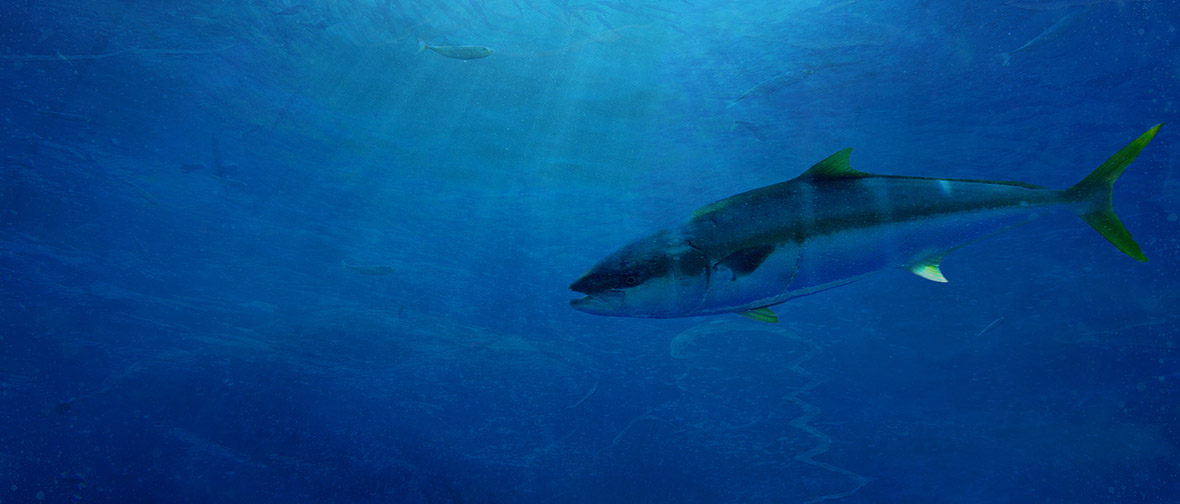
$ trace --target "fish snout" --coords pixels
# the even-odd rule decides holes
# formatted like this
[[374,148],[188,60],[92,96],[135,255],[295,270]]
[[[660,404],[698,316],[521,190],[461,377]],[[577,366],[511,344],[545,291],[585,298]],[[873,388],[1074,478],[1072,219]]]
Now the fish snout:
[[615,312],[607,303],[600,299],[590,296],[586,296],[581,298],[570,300],[570,306],[579,311],[591,314],[600,315],[609,315]]
[[618,315],[622,309],[624,296],[622,292],[611,291],[596,293],[586,293],[587,295],[581,298],[570,300],[570,306],[575,309],[587,313],[599,315]]

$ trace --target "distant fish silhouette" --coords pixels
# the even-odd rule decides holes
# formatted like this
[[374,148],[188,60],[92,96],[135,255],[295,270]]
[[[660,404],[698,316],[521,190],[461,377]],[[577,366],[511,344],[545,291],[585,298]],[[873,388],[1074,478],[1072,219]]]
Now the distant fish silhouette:
[[[217,173],[210,173],[206,175],[215,180],[228,187],[231,186],[233,187],[244,188],[248,186],[246,183]],[[183,164],[179,167],[185,174],[204,170],[208,167],[202,164]],[[236,165],[218,165],[218,171],[222,173],[236,170]]]
[[211,150],[213,157],[213,172],[212,177],[222,183],[224,188],[228,194],[229,187],[246,187],[245,183],[228,177],[229,175],[236,172],[238,168],[237,165],[226,163],[223,160],[222,152],[220,148],[217,132],[213,131],[211,137]]
[[614,30],[614,27],[600,14],[596,14],[596,17],[599,22],[605,27],[609,30]]
[[135,244],[138,251],[144,260],[146,262],[150,263],[152,262],[149,254],[146,248],[138,238],[131,234],[131,237]]
[[249,186],[244,182],[226,177],[213,176],[213,178],[223,184],[224,186],[229,187],[245,188]]
[[1058,38],[1078,24],[1083,19],[1083,15],[1089,8],[1083,8],[1068,13],[1040,34],[1013,51],[1001,54],[1004,66],[1008,65],[1013,54],[1043,45]]
[[90,123],[91,117],[78,114],[43,109],[34,111],[34,113],[38,115],[71,122],[80,123]]
[[742,130],[747,132],[759,141],[763,141],[767,139],[767,135],[763,127],[748,121],[734,120],[730,127],[731,132]]
[[426,44],[423,40],[419,39],[417,53],[427,49],[449,58],[465,60],[481,59],[491,55],[494,51],[490,48],[482,46],[466,45],[468,46],[435,46]]
[[726,108],[731,108],[741,101],[747,98],[766,95],[778,90],[800,82],[811,76],[815,72],[809,68],[801,68],[783,72],[759,83],[742,93],[728,104]]
[[566,407],[565,409],[571,409],[576,408],[582,404],[591,397],[595,394],[599,387],[599,382],[596,380],[592,387],[576,402]]
[[123,182],[129,186],[141,197],[150,203],[157,206],[162,206],[158,199],[157,199],[150,193],[136,184],[131,181],[127,179],[122,179]]

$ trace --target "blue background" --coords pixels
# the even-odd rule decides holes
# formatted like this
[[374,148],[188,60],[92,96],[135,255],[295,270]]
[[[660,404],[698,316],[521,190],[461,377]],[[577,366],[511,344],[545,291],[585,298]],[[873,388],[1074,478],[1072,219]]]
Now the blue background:
[[[1180,362],[1175,349],[1180,318],[1180,147],[1180,8],[1172,1],[676,0],[569,2],[560,0],[58,1],[8,0],[0,15],[0,502],[273,502],[306,503],[727,502],[1180,502]],[[945,286],[897,270],[780,306],[778,326],[730,316],[666,320],[599,318],[569,309],[569,283],[613,248],[731,194],[795,177],[814,162],[851,145],[853,167],[872,173],[1009,180],[1066,188],[1153,124],[1171,121],[1115,186],[1115,207],[1152,262],[1131,261],[1066,211],[953,253],[944,263]],[[486,59],[463,61],[415,50],[419,37],[433,45],[485,44],[497,51]],[[760,82],[802,70],[805,76],[731,102]],[[395,268],[380,277],[341,267],[342,262]]]

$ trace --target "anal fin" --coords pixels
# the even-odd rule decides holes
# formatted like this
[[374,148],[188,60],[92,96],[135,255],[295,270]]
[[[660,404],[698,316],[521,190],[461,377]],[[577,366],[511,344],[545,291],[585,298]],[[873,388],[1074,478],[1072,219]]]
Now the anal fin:
[[1001,234],[1029,222],[1027,219],[1026,221],[1009,226],[984,235],[944,251],[934,253],[926,258],[906,266],[905,269],[923,278],[940,283],[947,283],[948,281],[942,273],[940,269],[940,263],[949,254],[975,242]]
[[940,254],[940,255],[932,257],[914,264],[909,267],[909,271],[925,279],[941,283],[947,283],[948,281],[940,270],[940,263],[946,254]]

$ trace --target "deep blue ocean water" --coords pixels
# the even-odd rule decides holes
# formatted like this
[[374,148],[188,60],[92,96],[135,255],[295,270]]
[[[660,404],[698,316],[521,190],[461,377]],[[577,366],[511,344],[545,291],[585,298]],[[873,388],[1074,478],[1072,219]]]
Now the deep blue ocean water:
[[[1180,6],[1172,0],[781,1],[350,0],[264,1],[8,0],[0,15],[0,502],[573,503],[948,503],[1180,503],[1180,136]],[[1114,206],[1151,261],[1143,265],[1126,257],[1066,211],[953,252],[942,265],[950,284],[936,284],[899,270],[780,305],[778,325],[732,315],[662,320],[599,317],[571,310],[567,285],[616,247],[725,196],[792,178],[836,150],[853,146],[852,166],[871,173],[1017,181],[1067,188],[1143,131],[1170,121],[1115,186]],[[460,60],[417,48],[419,38],[431,46],[482,45],[496,51],[484,59]]]

